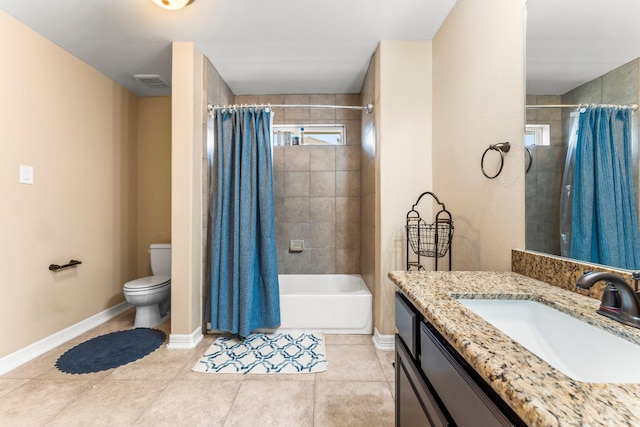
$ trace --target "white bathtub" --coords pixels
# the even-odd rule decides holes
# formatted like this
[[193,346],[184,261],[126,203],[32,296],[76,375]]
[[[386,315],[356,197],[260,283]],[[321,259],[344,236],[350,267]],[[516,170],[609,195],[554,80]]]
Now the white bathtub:
[[277,330],[290,329],[300,329],[333,334],[372,334],[372,295],[360,275],[279,275],[280,292],[281,326]]

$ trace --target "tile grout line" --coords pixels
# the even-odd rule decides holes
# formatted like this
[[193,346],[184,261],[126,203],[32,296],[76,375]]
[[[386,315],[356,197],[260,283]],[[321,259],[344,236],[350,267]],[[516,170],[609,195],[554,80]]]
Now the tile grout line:
[[[162,396],[170,385],[172,384],[173,380],[167,380],[167,384],[163,387],[161,392],[156,396],[156,399],[150,400],[148,404],[142,409],[136,418],[134,422],[136,424],[145,413],[155,402],[158,399]],[[129,379],[132,380],[134,379]]]
[[[312,426],[315,427],[316,422],[317,408],[318,385],[317,377],[318,376],[314,376],[314,382],[313,403],[313,411]],[[329,368],[329,366],[327,362],[327,371]]]
[[[78,395],[72,399],[65,405],[54,415],[44,424],[48,425],[55,421],[56,418],[60,416],[63,412],[77,401],[87,393],[103,382],[107,378],[103,378],[99,380],[94,384],[90,385],[86,391]],[[64,379],[40,379],[40,381],[62,381],[66,382],[70,380]],[[34,380],[38,378],[32,378],[29,382]],[[79,380],[82,381],[91,381],[89,380]],[[25,385],[29,383],[27,382]]]
[[222,424],[223,427],[225,427],[227,423],[228,419],[242,389],[245,385],[246,383],[245,378],[243,378],[242,383],[238,389],[224,417]]

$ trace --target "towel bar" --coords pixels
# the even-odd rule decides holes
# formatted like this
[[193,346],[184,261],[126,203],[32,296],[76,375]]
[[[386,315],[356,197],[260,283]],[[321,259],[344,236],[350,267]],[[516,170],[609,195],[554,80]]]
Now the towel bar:
[[81,261],[71,259],[68,264],[60,265],[54,264],[50,264],[48,268],[51,271],[57,272],[58,271],[69,268],[74,267],[82,263]]

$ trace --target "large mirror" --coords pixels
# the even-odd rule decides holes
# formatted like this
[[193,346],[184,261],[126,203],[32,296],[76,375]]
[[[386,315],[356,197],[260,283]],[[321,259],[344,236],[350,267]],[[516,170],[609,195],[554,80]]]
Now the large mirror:
[[[640,80],[640,0],[616,0],[612,2],[597,0],[527,0],[527,56],[526,60],[527,80],[527,106],[593,104],[639,104]],[[576,108],[560,107],[548,108],[527,108],[527,133],[525,141],[528,155],[525,161],[526,173],[526,249],[550,254],[567,256],[561,248],[561,191],[572,121]],[[638,115],[636,110],[632,115],[632,136],[635,147],[634,154],[635,200],[638,204],[638,169],[637,165]]]

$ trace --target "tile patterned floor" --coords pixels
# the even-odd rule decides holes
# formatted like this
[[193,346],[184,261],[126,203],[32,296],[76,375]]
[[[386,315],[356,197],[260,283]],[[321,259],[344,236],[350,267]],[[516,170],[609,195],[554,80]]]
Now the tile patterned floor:
[[[134,312],[130,310],[81,336],[0,377],[0,425],[5,426],[244,426],[328,427],[363,426],[382,427],[394,425],[394,370],[392,364],[395,353],[376,350],[369,335],[325,335],[328,364],[328,371],[316,374],[266,375],[206,374],[192,372],[191,368],[216,337],[208,336],[193,350],[169,350],[164,346],[141,360],[110,370],[92,374],[73,375],[60,372],[55,367],[56,359],[68,349],[92,337],[132,327]],[[169,333],[170,323],[166,322],[157,327]]]

